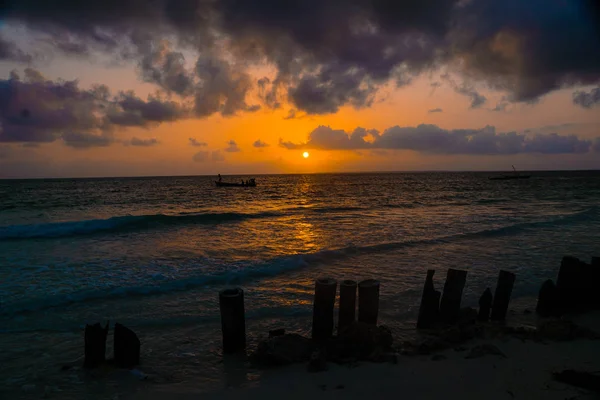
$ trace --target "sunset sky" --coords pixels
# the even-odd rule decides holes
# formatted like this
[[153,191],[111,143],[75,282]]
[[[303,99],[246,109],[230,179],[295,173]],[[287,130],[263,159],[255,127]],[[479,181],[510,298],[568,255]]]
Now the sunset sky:
[[388,0],[162,0],[16,1],[1,2],[0,10],[0,178],[289,173],[367,171],[458,170],[506,170],[512,163],[520,169],[600,169],[600,29],[597,2],[580,0],[409,0],[404,2]]

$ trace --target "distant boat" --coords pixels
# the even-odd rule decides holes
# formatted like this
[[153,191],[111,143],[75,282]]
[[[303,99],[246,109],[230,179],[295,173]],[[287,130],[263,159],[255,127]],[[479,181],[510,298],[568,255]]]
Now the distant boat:
[[518,173],[513,165],[512,167],[514,171],[514,174],[510,175],[505,175],[495,176],[489,177],[489,180],[504,180],[525,179],[529,179],[531,175],[522,175]]
[[255,179],[251,179],[245,183],[237,183],[231,182],[215,181],[216,186],[219,187],[256,187],[256,184]]

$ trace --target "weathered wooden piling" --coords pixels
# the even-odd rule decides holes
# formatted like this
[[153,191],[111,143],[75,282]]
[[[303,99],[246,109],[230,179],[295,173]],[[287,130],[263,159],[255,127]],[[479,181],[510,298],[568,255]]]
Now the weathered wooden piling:
[[338,332],[340,332],[355,321],[357,288],[357,282],[352,280],[345,280],[340,283],[339,311],[338,328]]
[[140,350],[141,344],[139,339],[135,333],[130,329],[116,322],[114,330],[114,360],[116,365],[123,368],[132,368],[140,364]]
[[592,257],[591,262],[591,281],[593,297],[592,303],[592,307],[596,309],[600,309],[600,295],[596,289],[600,286],[600,257]]
[[566,256],[562,259],[556,284],[559,294],[560,305],[566,310],[574,310],[582,305],[584,296],[584,265],[578,258]]
[[478,320],[484,322],[489,320],[491,307],[493,302],[493,297],[490,288],[486,288],[486,289],[480,298],[478,303],[479,305]]
[[84,361],[84,367],[89,368],[95,367],[101,364],[105,361],[106,345],[106,340],[109,328],[109,323],[107,322],[104,328],[98,323],[92,325],[86,324],[84,336],[84,352],[85,356]]
[[315,283],[315,292],[313,308],[313,315],[312,338],[315,340],[326,340],[332,336],[334,325],[334,309],[337,285],[337,281],[330,278],[320,278]]
[[379,306],[380,282],[373,279],[361,281],[358,285],[358,321],[373,325],[377,325]]
[[542,285],[539,290],[538,299],[536,307],[536,313],[543,317],[558,316],[560,313],[559,295],[557,287],[551,279],[547,279]]
[[428,270],[423,290],[420,306],[417,324],[417,329],[426,329],[434,327],[437,324],[439,316],[439,305],[441,292],[435,290],[433,282],[433,277],[435,270],[431,269]]
[[516,274],[506,271],[500,270],[498,281],[493,299],[491,314],[491,320],[497,321],[501,321],[505,320],[509,305],[513,287],[516,278]]
[[462,294],[466,281],[467,271],[454,269],[448,269],[447,275],[440,304],[440,317],[443,322],[448,323],[455,323],[459,316]]
[[221,317],[223,348],[223,353],[233,353],[245,351],[246,343],[245,311],[244,304],[244,291],[240,288],[224,289],[219,292],[219,302]]

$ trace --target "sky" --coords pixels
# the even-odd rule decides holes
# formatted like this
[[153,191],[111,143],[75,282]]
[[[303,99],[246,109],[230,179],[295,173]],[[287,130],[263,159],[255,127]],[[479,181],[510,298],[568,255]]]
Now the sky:
[[0,178],[135,176],[446,170],[508,170],[513,163],[520,170],[600,169],[600,9],[596,0],[284,0],[87,0],[7,0],[0,3]]

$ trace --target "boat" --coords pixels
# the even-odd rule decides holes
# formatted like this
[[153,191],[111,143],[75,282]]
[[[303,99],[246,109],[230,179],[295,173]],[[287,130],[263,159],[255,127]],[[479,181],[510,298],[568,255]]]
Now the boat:
[[256,183],[255,179],[251,179],[245,183],[226,182],[220,181],[215,181],[216,186],[219,187],[256,187]]
[[518,173],[513,165],[512,167],[514,171],[514,174],[510,175],[505,175],[495,176],[489,177],[489,180],[506,180],[525,179],[529,179],[531,175],[522,175]]

